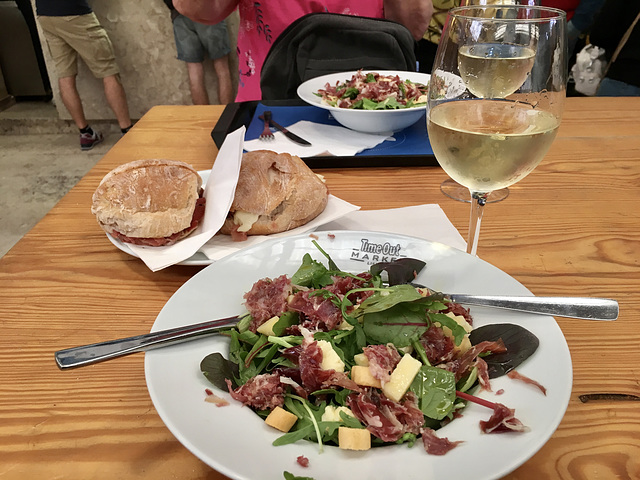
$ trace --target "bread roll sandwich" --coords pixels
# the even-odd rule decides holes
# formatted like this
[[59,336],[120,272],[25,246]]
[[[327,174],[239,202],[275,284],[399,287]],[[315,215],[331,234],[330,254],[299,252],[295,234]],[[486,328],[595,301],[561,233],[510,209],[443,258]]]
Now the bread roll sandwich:
[[189,165],[179,161],[154,159],[152,160],[138,160],[118,166],[104,177],[93,195],[92,212],[96,217],[101,228],[114,237],[124,242],[140,245],[155,246],[171,245],[193,232],[204,216],[205,200],[202,196],[202,180],[198,173]]
[[265,150],[244,153],[234,200],[220,233],[232,235],[234,240],[245,240],[247,235],[260,235],[277,233],[289,230],[305,224],[315,218],[325,209],[328,199],[328,189],[322,180],[298,157],[283,153],[279,154]]

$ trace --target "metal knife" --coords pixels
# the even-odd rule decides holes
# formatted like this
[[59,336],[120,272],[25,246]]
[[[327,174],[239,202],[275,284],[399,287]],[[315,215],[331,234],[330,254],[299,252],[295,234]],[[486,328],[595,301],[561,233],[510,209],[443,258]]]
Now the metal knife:
[[[237,323],[239,317],[235,316],[136,336],[66,349],[55,352],[55,359],[60,370],[84,366],[138,352],[180,343],[205,336],[215,334]],[[569,297],[548,297],[482,296],[451,294],[445,296],[462,304],[477,305],[515,310],[524,312],[593,320],[615,320],[618,316],[618,303],[613,299]]]
[[259,117],[267,121],[273,126],[283,133],[286,137],[295,143],[304,146],[311,146],[311,143],[295,134],[291,132],[284,127],[279,124],[272,119],[272,112],[267,110],[263,112],[263,116]]

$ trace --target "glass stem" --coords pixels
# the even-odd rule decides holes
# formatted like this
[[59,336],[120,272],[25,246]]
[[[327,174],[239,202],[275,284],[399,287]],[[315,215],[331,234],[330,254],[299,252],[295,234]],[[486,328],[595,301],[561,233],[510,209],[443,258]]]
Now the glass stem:
[[473,255],[477,255],[477,251],[480,228],[484,210],[484,207],[487,201],[488,193],[471,192],[471,205],[469,227],[467,246],[467,253]]

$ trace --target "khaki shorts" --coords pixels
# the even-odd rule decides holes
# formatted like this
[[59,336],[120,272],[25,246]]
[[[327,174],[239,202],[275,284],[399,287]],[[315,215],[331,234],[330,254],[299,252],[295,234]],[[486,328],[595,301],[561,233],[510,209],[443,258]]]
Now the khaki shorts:
[[79,55],[97,78],[104,78],[119,73],[112,44],[106,32],[99,22],[94,13],[84,15],[66,16],[41,16],[37,17],[48,45],[51,56],[55,64],[58,77],[62,78],[77,75],[77,59]]

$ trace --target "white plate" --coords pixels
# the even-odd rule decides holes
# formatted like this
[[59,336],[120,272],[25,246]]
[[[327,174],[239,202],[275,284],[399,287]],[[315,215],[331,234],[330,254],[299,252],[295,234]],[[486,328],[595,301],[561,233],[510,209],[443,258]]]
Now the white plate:
[[[192,256],[176,265],[198,266],[209,265],[213,263],[213,260],[209,259],[203,252],[197,252]],[[140,256],[130,249],[128,244],[115,238],[108,233],[106,235],[110,242],[121,251],[137,258]],[[197,171],[202,179],[203,186],[206,184],[210,174],[210,170]]]
[[[545,397],[536,387],[504,377],[492,380],[493,391],[504,389],[502,396],[484,392],[480,396],[515,408],[517,417],[532,430],[526,433],[481,434],[478,422],[491,416],[490,409],[471,404],[464,411],[464,415],[438,431],[438,435],[465,442],[443,456],[427,455],[419,441],[412,449],[402,444],[361,452],[345,451],[327,446],[321,455],[316,444],[304,441],[280,447],[270,445],[281,434],[269,427],[249,409],[232,400],[231,405],[219,408],[204,401],[206,387],[229,400],[229,395],[216,389],[200,373],[199,364],[206,355],[216,351],[228,355],[228,341],[223,337],[212,337],[148,352],[145,359],[145,373],[150,396],[162,420],[181,443],[209,466],[234,479],[253,480],[282,480],[284,471],[321,480],[445,478],[483,480],[502,477],[524,463],[546,443],[561,421],[569,400],[572,384],[571,358],[562,332],[552,317],[472,307],[475,326],[492,323],[513,323],[523,325],[540,339],[539,349],[517,370],[543,384],[548,389]],[[316,234],[319,243],[341,269],[354,272],[367,271],[369,264],[391,257],[414,257],[426,261],[427,265],[416,281],[450,293],[532,295],[525,287],[507,274],[477,258],[445,245],[415,238],[384,233],[341,231]],[[152,331],[170,328],[241,313],[244,293],[259,279],[294,273],[306,252],[326,264],[307,234],[263,243],[225,258],[202,270],[182,286],[168,302],[158,316]],[[295,463],[300,454],[311,460],[307,469]]]
[[[412,125],[424,115],[426,109],[426,105],[406,109],[388,110],[367,110],[339,108],[324,104],[319,96],[315,95],[320,89],[324,89],[327,83],[334,85],[338,81],[343,82],[351,79],[358,71],[343,72],[316,77],[305,82],[298,87],[297,93],[300,98],[311,105],[328,110],[339,123],[348,128],[361,132],[378,134],[398,131]],[[431,75],[418,72],[400,71],[375,71],[382,75],[397,75],[403,80],[409,80],[417,83],[428,84]],[[456,77],[451,80],[446,96],[456,96],[464,92],[465,88],[460,78]]]

